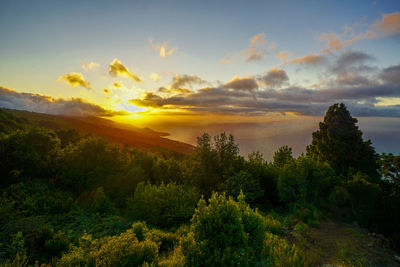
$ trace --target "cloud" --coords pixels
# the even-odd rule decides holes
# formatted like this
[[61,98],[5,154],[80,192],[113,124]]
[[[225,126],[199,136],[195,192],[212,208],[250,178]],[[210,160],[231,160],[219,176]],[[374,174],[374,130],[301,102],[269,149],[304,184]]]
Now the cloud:
[[58,81],[64,81],[68,83],[73,87],[81,86],[87,89],[91,89],[90,83],[85,80],[83,74],[81,73],[73,72],[60,76],[58,79]]
[[171,87],[171,88],[178,89],[176,88],[181,88],[184,86],[194,84],[199,84],[206,83],[206,81],[197,76],[193,75],[186,75],[188,74],[181,75],[175,74],[172,80]]
[[114,88],[122,88],[124,86],[122,82],[114,82],[113,85]]
[[132,99],[128,101],[131,104],[133,104],[140,107],[162,107],[163,105],[163,98],[153,93],[149,92],[147,92],[142,99]]
[[36,112],[58,115],[79,116],[104,116],[127,115],[128,113],[124,111],[114,111],[105,109],[98,105],[87,102],[79,98],[66,99],[60,98],[56,99],[51,97],[38,94],[26,93],[20,93],[8,88],[0,87],[0,107],[12,109],[26,110]]
[[223,87],[225,88],[237,90],[242,91],[252,91],[258,89],[258,85],[256,81],[253,77],[245,77],[241,78],[235,75],[232,80],[225,84],[224,85]]
[[180,94],[187,94],[192,92],[193,91],[187,88],[172,88],[160,87],[158,90],[158,92],[163,93],[171,94],[175,93]]
[[384,14],[381,19],[372,24],[368,26],[368,30],[367,30],[356,35],[354,33],[354,28],[346,26],[344,28],[344,36],[351,34],[350,38],[346,40],[342,40],[342,37],[335,33],[326,33],[320,34],[317,38],[318,40],[327,42],[328,47],[322,50],[326,53],[331,53],[335,50],[338,51],[345,47],[354,43],[360,40],[369,39],[374,39],[382,37],[400,36],[400,12],[395,12],[388,14]]
[[259,78],[259,79],[265,86],[272,87],[280,87],[284,84],[289,81],[289,79],[285,71],[280,69],[274,68],[272,68],[264,75]]
[[173,55],[174,53],[178,48],[174,48],[170,49],[167,48],[168,42],[164,42],[157,44],[153,43],[153,41],[150,37],[149,39],[150,44],[152,48],[152,49],[158,51],[160,57],[165,58],[165,57]]
[[127,68],[117,59],[116,58],[110,63],[109,68],[109,74],[114,77],[121,76],[127,77],[132,79],[138,82],[142,81],[141,80],[137,75],[133,73]]
[[364,34],[360,34],[348,40],[344,41],[342,41],[340,36],[338,34],[334,33],[325,33],[318,36],[319,41],[323,41],[327,42],[328,46],[327,48],[323,50],[323,51],[327,53],[331,53],[333,49],[337,51],[340,50],[346,46],[347,46],[354,43],[359,40],[365,38]]
[[327,61],[325,60],[327,60],[325,56],[320,54],[309,54],[311,55],[306,55],[308,56],[294,58],[289,61],[289,63],[294,64],[310,65],[308,66],[323,64]]
[[396,85],[400,85],[400,65],[394,65],[396,66],[391,66],[386,68],[382,70],[379,76],[384,82],[389,84]]
[[156,83],[160,78],[158,74],[157,73],[152,73],[150,76]]
[[395,13],[385,14],[382,16],[381,20],[375,22],[372,26],[373,29],[378,31],[379,35],[384,37],[395,36],[399,36],[400,34],[400,12],[393,12]]
[[371,70],[372,68],[365,65],[366,62],[370,61],[374,61],[375,59],[374,57],[366,53],[360,51],[356,51],[351,50],[347,51],[346,51],[340,55],[332,69],[333,73],[341,73],[346,72],[350,70],[354,71],[358,71]]
[[86,64],[84,63],[82,63],[81,66],[85,71],[89,71],[94,70],[100,67],[101,65],[95,62],[92,61]]
[[289,52],[281,51],[275,56],[278,58],[282,60],[284,64],[287,64],[287,60],[289,55]]
[[220,62],[222,64],[231,64],[233,61],[233,55],[231,54],[229,54],[224,57],[226,58],[221,59]]
[[400,105],[393,104],[376,106],[377,103],[383,103],[381,99],[400,97],[399,76],[400,66],[394,66],[386,68],[378,72],[374,68],[372,77],[380,77],[380,79],[371,79],[352,71],[362,66],[365,62],[373,59],[370,55],[355,51],[348,51],[337,58],[335,64],[344,66],[348,71],[337,76],[335,82],[323,84],[317,89],[312,89],[296,86],[291,86],[280,89],[265,88],[259,91],[259,84],[268,84],[272,87],[282,87],[289,79],[285,71],[278,69],[272,69],[265,74],[254,77],[235,77],[230,81],[218,87],[207,87],[175,95],[158,95],[158,93],[165,93],[168,88],[160,88],[157,93],[148,93],[141,98],[131,99],[130,103],[144,107],[150,107],[164,110],[183,111],[187,112],[213,114],[233,114],[251,116],[263,116],[269,113],[293,113],[312,116],[320,116],[324,114],[328,106],[334,103],[344,102],[355,116],[369,116],[400,117]]
[[263,33],[259,33],[251,38],[250,41],[250,46],[244,51],[243,52],[244,57],[246,61],[258,61],[262,59],[267,53],[267,51],[266,47],[267,41],[265,38],[265,34]]

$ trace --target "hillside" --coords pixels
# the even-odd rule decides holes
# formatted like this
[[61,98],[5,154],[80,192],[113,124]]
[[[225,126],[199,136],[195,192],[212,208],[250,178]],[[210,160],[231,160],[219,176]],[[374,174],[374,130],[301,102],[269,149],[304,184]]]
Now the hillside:
[[[110,141],[128,145],[136,148],[155,150],[158,148],[166,149],[185,154],[189,154],[193,152],[193,146],[185,143],[165,138],[169,133],[157,132],[147,128],[140,128],[125,124],[120,124],[107,119],[95,117],[76,117],[38,113],[20,110],[13,110],[0,108],[0,125],[6,125],[11,128],[9,117],[10,115],[17,121],[21,122],[20,127],[24,122],[38,125],[44,127],[54,130],[69,129],[73,129],[85,134],[93,134],[107,139]],[[18,128],[18,124],[13,126]]]

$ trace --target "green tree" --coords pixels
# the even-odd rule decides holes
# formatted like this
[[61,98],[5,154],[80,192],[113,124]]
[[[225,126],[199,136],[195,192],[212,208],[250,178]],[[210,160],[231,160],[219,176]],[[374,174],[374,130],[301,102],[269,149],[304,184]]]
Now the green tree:
[[260,198],[264,196],[264,192],[260,185],[259,181],[248,172],[243,170],[231,177],[226,180],[225,183],[226,190],[228,194],[236,198],[239,196],[240,192],[244,193],[246,201],[249,203],[253,203]]
[[160,227],[171,227],[176,226],[189,220],[193,213],[200,196],[197,189],[191,186],[179,185],[173,183],[156,185],[146,184],[142,182],[137,185],[137,186],[133,197],[127,199],[127,210],[131,217],[136,220],[143,220],[152,225],[156,225]]
[[280,168],[284,167],[284,165],[289,163],[294,160],[293,159],[292,152],[292,148],[291,148],[286,145],[281,147],[274,153],[273,160],[273,165],[278,168]]
[[18,177],[33,178],[50,178],[55,172],[55,163],[60,151],[60,141],[54,132],[46,129],[34,127],[29,129],[16,131],[8,135],[2,136],[0,139],[0,175],[1,177],[0,184],[7,185],[18,181]]
[[306,156],[302,156],[288,164],[287,163],[280,173],[277,188],[278,186],[278,191],[281,201],[288,203],[295,202],[303,204],[307,202],[316,205],[324,204],[329,194],[334,181],[334,172],[331,167],[327,164]]
[[377,156],[375,150],[372,146],[370,140],[363,142],[362,133],[356,125],[357,119],[352,117],[343,103],[330,106],[324,118],[324,121],[319,123],[319,129],[312,134],[312,142],[307,148],[307,155],[314,157],[320,160],[328,162],[334,169],[336,173],[346,176],[350,170],[360,171],[368,175],[375,180],[379,179],[378,173]]

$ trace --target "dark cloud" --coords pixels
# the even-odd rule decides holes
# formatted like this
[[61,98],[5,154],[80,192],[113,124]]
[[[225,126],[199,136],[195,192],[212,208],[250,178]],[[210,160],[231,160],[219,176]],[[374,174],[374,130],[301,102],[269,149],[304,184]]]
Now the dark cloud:
[[235,76],[232,80],[225,84],[223,87],[229,89],[248,91],[252,91],[256,89],[258,89],[258,85],[256,81],[253,77],[246,77],[242,78]]
[[132,99],[128,102],[137,106],[144,107],[162,107],[164,104],[163,98],[153,93],[146,93],[144,97],[141,99]]
[[344,102],[359,116],[382,116],[395,117],[400,116],[400,107],[396,106],[385,107],[385,106],[378,107],[374,105],[378,102],[377,97],[400,97],[400,88],[387,84],[372,86],[357,86],[345,88],[340,87],[317,90],[298,87],[291,87],[279,90],[273,89],[253,91],[251,95],[244,90],[231,90],[225,86],[214,88],[204,88],[185,95],[179,95],[168,97],[162,97],[152,93],[147,93],[144,98],[132,99],[130,102],[135,105],[147,107],[154,107],[162,109],[176,109],[187,110],[195,112],[201,112],[255,115],[262,115],[269,112],[279,112],[281,113],[292,112],[305,115],[323,115],[329,105],[338,102]]
[[206,81],[197,76],[193,75],[189,75],[183,74],[185,75],[180,75],[176,74],[172,79],[171,88],[176,89],[181,88],[188,85],[197,84],[201,84],[206,83]]
[[346,51],[339,56],[331,69],[333,73],[343,73],[351,71],[361,72],[366,71],[371,71],[375,69],[371,67],[366,65],[365,63],[372,61],[376,60],[375,59],[374,57],[370,55],[360,51],[356,51],[351,50],[347,51]]
[[119,76],[124,76],[132,79],[138,82],[142,81],[141,80],[137,75],[132,72],[126,67],[117,59],[115,59],[110,63],[109,68],[109,74],[114,77]]
[[379,76],[384,82],[395,85],[399,85],[400,83],[400,65],[396,65],[383,69],[381,72]]
[[259,76],[259,80],[263,82],[263,84],[269,87],[280,87],[289,81],[289,78],[284,70],[282,70],[275,68],[273,68],[270,70],[264,75],[260,77]]
[[59,98],[58,100],[51,97],[37,94],[25,93],[20,93],[13,90],[2,87],[0,87],[0,107],[12,109],[26,110],[35,112],[59,115],[60,114],[74,116],[104,116],[125,115],[125,112],[118,112],[107,110],[97,105],[86,102],[79,98],[65,99]]

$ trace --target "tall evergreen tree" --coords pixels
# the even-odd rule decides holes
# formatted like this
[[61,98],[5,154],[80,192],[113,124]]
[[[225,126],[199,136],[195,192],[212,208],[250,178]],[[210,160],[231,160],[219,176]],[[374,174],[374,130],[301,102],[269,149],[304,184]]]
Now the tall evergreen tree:
[[330,106],[324,118],[324,121],[319,123],[319,129],[312,134],[312,142],[307,148],[307,155],[315,157],[320,160],[327,161],[334,169],[338,175],[347,175],[349,171],[357,172],[359,171],[368,175],[373,179],[378,179],[378,166],[377,162],[378,158],[370,140],[364,141],[362,137],[362,133],[358,128],[357,124],[357,119],[352,117],[344,104],[342,103]]

